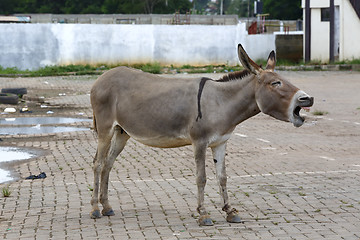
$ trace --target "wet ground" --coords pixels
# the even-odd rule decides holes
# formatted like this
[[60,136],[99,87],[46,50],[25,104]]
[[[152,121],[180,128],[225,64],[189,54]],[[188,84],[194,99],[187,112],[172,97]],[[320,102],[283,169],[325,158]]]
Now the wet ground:
[[[308,121],[300,128],[294,128],[291,124],[278,121],[260,114],[237,127],[228,144],[227,159],[228,187],[231,204],[239,210],[244,224],[228,224],[221,209],[221,203],[210,152],[208,152],[207,167],[208,182],[205,191],[205,204],[216,224],[210,228],[197,226],[195,171],[192,148],[163,149],[151,148],[130,140],[123,153],[115,163],[110,176],[109,199],[115,211],[115,216],[94,220],[89,218],[91,193],[93,182],[92,163],[96,148],[96,135],[91,131],[81,131],[19,135],[2,135],[0,146],[46,150],[45,154],[34,159],[21,161],[11,167],[20,180],[0,185],[9,187],[12,193],[8,198],[0,197],[0,238],[7,239],[207,239],[360,239],[360,94],[360,72],[279,72],[315,98],[315,103],[310,113],[306,113]],[[1,87],[27,87],[30,101],[23,102],[17,108],[27,106],[32,113],[1,114],[0,118],[35,117],[70,117],[91,119],[92,115],[89,99],[89,91],[95,79],[91,76],[69,77],[34,78],[0,78]],[[66,127],[91,128],[91,121],[59,124]],[[26,176],[46,172],[47,179],[25,180]],[[314,116],[314,112],[322,112],[323,116]],[[195,75],[182,75],[172,77],[191,77]],[[6,106],[0,105],[0,113]],[[220,75],[205,75],[216,78]]]
[[[78,118],[54,117],[18,117],[14,118],[0,118],[0,137],[6,135],[14,136],[21,135],[31,135],[40,134],[59,133],[77,131],[87,131],[91,128],[72,127],[66,126],[58,126],[65,124],[83,122],[90,122],[90,119]],[[24,160],[34,158],[39,156],[39,151],[34,151],[30,149],[24,148],[4,147],[0,147],[0,183],[16,180],[16,178],[12,177],[10,171],[1,168],[1,163],[7,163],[3,165],[11,166],[14,165],[16,161]]]
[[30,159],[37,156],[32,150],[31,154],[29,149],[24,149],[12,147],[0,147],[0,183],[7,182],[13,180],[14,180],[11,176],[11,172],[1,168],[2,165],[6,165],[15,164],[15,161],[20,161]]
[[0,119],[0,125],[38,125],[51,124],[53,125],[58,124],[62,124],[75,123],[85,121],[92,121],[89,119],[78,118],[62,117],[18,117],[16,118],[4,118]]
[[26,135],[41,134],[56,133],[78,131],[83,131],[90,130],[89,128],[85,128],[64,126],[58,126],[66,124],[81,122],[90,122],[90,119],[78,118],[54,117],[19,117],[15,118],[8,118],[0,119],[0,135]]

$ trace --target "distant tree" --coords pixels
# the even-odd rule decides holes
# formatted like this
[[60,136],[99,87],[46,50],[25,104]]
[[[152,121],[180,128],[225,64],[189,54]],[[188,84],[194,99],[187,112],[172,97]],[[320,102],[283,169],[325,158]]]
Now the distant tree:
[[0,14],[6,15],[11,14],[12,14],[17,4],[17,1],[15,0],[0,0]]
[[26,1],[28,2],[32,1],[37,3],[33,4],[35,5],[35,9],[29,13],[31,13],[35,12],[40,13],[52,13],[57,14],[64,13],[64,7],[67,1],[65,0],[55,0],[57,1],[49,0],[30,0]]
[[[225,14],[228,10],[232,2],[232,0],[223,0],[223,13],[221,14]],[[217,1],[218,7],[219,11],[220,9],[221,0],[219,0]],[[220,12],[219,13],[220,15]]]
[[192,5],[193,8],[194,6],[196,11],[201,13],[205,11],[206,8],[208,3],[211,0],[193,0]]
[[128,14],[139,14],[144,13],[148,14],[155,13],[173,13],[177,11],[184,13],[190,10],[192,6],[190,0],[90,0],[16,0],[0,0],[0,14],[29,13],[42,13],[65,14],[87,14],[91,13],[96,14],[100,13],[111,14],[117,13]]
[[182,14],[189,12],[192,6],[190,1],[188,0],[166,0],[168,1],[163,0],[156,4],[153,12],[153,13],[160,14],[173,13],[178,12]]
[[145,13],[148,14],[152,14],[154,11],[154,7],[159,3],[160,3],[161,0],[145,0]]
[[117,0],[105,0],[101,8],[103,13],[108,14],[120,13],[121,14],[137,14],[144,13],[145,7],[145,1],[143,0],[125,0],[121,1]]
[[253,4],[254,4],[252,0],[233,0],[227,9],[226,14],[236,14],[240,17],[253,17],[253,11],[254,7]]
[[[88,14],[92,13],[93,14],[102,13],[101,7],[102,7],[104,0],[94,0],[90,1],[82,0],[65,0],[65,5],[62,12],[68,14]],[[58,1],[60,0],[55,0]]]
[[263,12],[265,13],[269,13],[271,19],[288,20],[294,20],[302,18],[301,0],[263,0]]

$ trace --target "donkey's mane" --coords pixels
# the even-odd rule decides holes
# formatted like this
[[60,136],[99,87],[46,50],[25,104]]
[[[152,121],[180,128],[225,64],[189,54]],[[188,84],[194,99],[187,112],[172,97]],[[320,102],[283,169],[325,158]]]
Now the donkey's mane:
[[[214,81],[216,82],[227,82],[231,81],[238,80],[242,79],[250,74],[250,71],[245,69],[246,70],[240,71],[238,71],[225,75],[219,79],[217,80]],[[198,97],[197,95],[198,101],[198,115],[196,119],[196,121],[197,121],[202,118],[202,115],[200,101],[202,94],[203,89],[206,82],[206,81],[210,80],[213,81],[215,80],[208,78],[204,77],[200,80],[199,84]]]
[[239,71],[238,71],[231,73],[225,75],[220,78],[221,79],[216,80],[216,82],[227,82],[239,79],[241,79],[250,74],[250,70],[249,72],[246,68],[245,70]]

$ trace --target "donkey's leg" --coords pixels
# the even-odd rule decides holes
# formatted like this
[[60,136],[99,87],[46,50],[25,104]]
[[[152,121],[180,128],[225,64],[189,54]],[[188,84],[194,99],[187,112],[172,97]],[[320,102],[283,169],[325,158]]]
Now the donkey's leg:
[[101,167],[102,164],[105,160],[110,143],[110,138],[108,137],[101,137],[99,136],[97,149],[96,154],[94,158],[94,163],[93,168],[94,174],[94,178],[93,193],[91,201],[92,209],[90,213],[90,217],[94,219],[96,218],[100,218],[101,217],[100,212],[98,205],[99,182],[100,171]]
[[238,214],[238,212],[235,208],[231,208],[228,198],[227,188],[226,183],[227,185],[227,179],[225,163],[226,143],[227,142],[224,143],[214,147],[212,147],[213,158],[215,165],[216,169],[216,173],[219,185],[220,190],[220,194],[223,200],[223,206],[222,210],[226,212],[227,216],[226,220],[229,222],[234,223],[238,223],[242,222]]
[[212,226],[213,222],[207,212],[204,206],[204,190],[206,183],[205,156],[206,158],[206,147],[205,143],[200,145],[194,145],[194,153],[196,165],[196,181],[198,190],[198,194],[197,198],[198,204],[197,210],[200,215],[199,219],[198,221],[200,226]]
[[106,216],[110,216],[114,215],[114,212],[108,201],[108,188],[109,174],[114,162],[116,158],[120,153],[123,149],[129,137],[120,127],[116,126],[115,129],[113,137],[111,141],[110,150],[109,148],[108,156],[105,160],[102,166],[101,172],[100,191],[100,202],[103,206],[102,215]]

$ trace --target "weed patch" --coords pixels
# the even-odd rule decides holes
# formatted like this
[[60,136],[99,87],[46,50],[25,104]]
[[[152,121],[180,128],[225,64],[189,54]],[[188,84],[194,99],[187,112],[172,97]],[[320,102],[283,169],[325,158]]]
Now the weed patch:
[[329,113],[326,111],[315,110],[315,111],[311,113],[316,116],[321,116],[326,115]]
[[3,197],[10,197],[11,193],[10,188],[9,190],[9,186],[4,187],[2,189],[2,193]]
[[[173,65],[165,66],[157,62],[151,62],[153,63],[139,64],[123,64],[121,63],[117,64],[77,65],[55,66],[48,66],[35,70],[21,70],[15,67],[7,68],[0,66],[0,76],[12,76],[33,77],[50,76],[73,75],[100,75],[105,71],[120,66],[126,66],[142,70],[142,71],[155,74],[168,73],[225,73],[243,70],[243,67],[238,65],[236,66],[229,66],[228,64],[199,66],[193,66],[188,64],[178,67]],[[287,61],[289,60],[278,59],[277,64],[278,68],[294,66],[294,70],[321,70],[322,61],[313,61],[305,64],[303,61],[297,62]],[[354,59],[352,60],[342,61],[330,65],[340,65],[340,70],[348,70],[342,66],[348,66],[360,64],[360,59]],[[264,58],[256,61],[259,66],[266,67],[267,62]],[[309,69],[305,66],[311,67]]]

